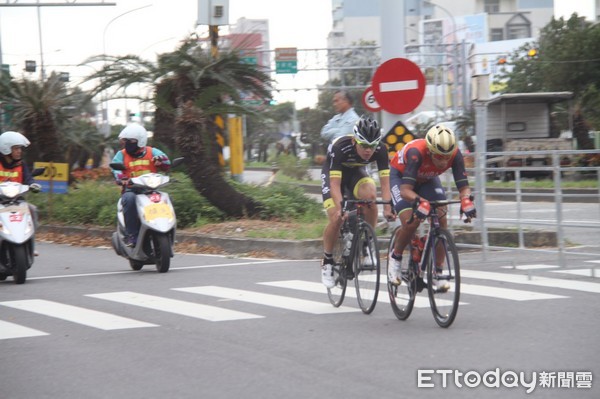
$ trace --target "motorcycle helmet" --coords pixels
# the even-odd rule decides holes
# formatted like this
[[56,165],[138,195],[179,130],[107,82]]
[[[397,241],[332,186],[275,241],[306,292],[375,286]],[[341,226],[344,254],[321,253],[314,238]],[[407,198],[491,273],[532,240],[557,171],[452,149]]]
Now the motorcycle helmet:
[[13,131],[8,131],[0,134],[0,152],[4,155],[10,155],[12,152],[12,146],[21,146],[26,147],[30,145],[30,141],[24,136],[20,133]]
[[148,134],[145,128],[140,125],[135,123],[131,123],[126,126],[120,133],[118,137],[120,139],[133,139],[137,140],[137,145],[141,148],[146,146],[147,142]]

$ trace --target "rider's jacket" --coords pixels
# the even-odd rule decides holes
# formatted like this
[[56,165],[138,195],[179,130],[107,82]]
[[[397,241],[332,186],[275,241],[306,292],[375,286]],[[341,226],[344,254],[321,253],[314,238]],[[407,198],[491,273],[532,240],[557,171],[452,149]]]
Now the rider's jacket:
[[462,154],[459,150],[456,150],[444,168],[439,168],[433,163],[431,154],[424,139],[417,139],[408,143],[400,150],[398,150],[390,162],[391,167],[399,171],[402,175],[402,183],[413,185],[423,183],[443,173],[447,170],[451,168],[458,188],[468,184],[468,182]]
[[137,177],[149,173],[157,173],[157,168],[152,161],[153,155],[152,151],[152,147],[148,146],[144,150],[143,155],[139,157],[135,157],[128,154],[125,150],[121,150],[123,157],[123,163],[127,169],[122,172],[126,178]]
[[23,178],[23,168],[21,164],[13,168],[5,168],[0,162],[0,181],[5,181],[16,182],[21,183]]
[[34,182],[33,178],[29,170],[22,160],[8,162],[5,157],[0,155],[0,182],[8,181],[15,182],[28,185]]

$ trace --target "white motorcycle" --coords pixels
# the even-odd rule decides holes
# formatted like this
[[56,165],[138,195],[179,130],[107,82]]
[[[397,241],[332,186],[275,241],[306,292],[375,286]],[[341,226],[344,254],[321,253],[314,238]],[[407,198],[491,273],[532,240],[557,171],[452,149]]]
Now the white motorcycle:
[[[29,205],[24,198],[24,194],[30,190],[31,186],[9,181],[0,183],[0,282],[12,275],[16,285],[25,283],[28,269],[32,266],[34,258],[34,243],[35,229],[34,216],[31,212]],[[37,168],[32,173],[33,177],[44,173],[45,168]]]
[[[173,249],[176,227],[176,217],[174,209],[168,194],[157,190],[172,181],[169,176],[157,173],[149,173],[140,176],[131,178],[127,187],[136,193],[136,208],[140,223],[140,228],[137,241],[134,247],[127,246],[125,240],[126,235],[124,215],[120,198],[117,205],[117,231],[113,233],[111,242],[116,254],[129,260],[130,266],[133,270],[141,270],[145,264],[155,264],[158,273],[166,273],[169,269],[171,259],[174,255]],[[118,163],[111,163],[110,167],[115,170],[125,170],[125,165]],[[175,167],[183,162],[183,158],[177,158],[172,162],[171,167]]]

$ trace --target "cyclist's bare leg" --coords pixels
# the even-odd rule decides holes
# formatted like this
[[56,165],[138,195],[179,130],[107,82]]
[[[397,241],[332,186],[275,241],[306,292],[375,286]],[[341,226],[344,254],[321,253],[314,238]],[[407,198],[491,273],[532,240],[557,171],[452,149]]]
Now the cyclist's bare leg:
[[[445,251],[442,242],[438,242],[438,244],[435,249],[436,253],[436,268],[440,268],[444,264],[445,260]],[[437,209],[439,218],[440,226],[445,229],[447,228],[447,207],[445,206]]]
[[[376,186],[370,181],[368,180],[363,182],[359,181],[355,189],[355,194],[358,199],[363,200],[367,200],[376,201],[377,195]],[[364,216],[366,220],[374,229],[377,223],[378,212],[378,208],[376,204],[370,204],[372,205],[363,207]]]
[[416,218],[409,225],[408,222],[412,214],[412,209],[408,208],[401,211],[398,216],[402,224],[402,228],[397,230],[395,243],[394,248],[394,252],[397,254],[402,254],[402,253],[419,227],[420,223]]
[[335,207],[327,209],[328,223],[324,230],[323,237],[323,244],[325,253],[331,254],[336,240],[342,224],[342,220],[339,215]]

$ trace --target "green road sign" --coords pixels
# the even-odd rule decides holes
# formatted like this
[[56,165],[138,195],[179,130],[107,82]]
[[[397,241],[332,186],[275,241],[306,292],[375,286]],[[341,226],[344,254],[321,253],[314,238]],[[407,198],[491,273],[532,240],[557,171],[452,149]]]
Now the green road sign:
[[276,61],[276,73],[281,74],[293,74],[297,73],[297,61],[285,60],[287,61]]

